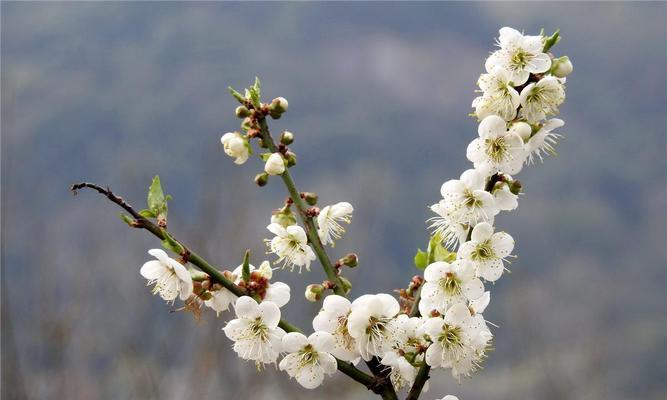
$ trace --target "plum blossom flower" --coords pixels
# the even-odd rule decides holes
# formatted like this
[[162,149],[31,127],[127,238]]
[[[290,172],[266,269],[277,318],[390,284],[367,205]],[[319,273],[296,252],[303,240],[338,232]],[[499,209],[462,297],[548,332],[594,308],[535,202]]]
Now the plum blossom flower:
[[444,183],[441,188],[441,194],[444,199],[429,208],[438,215],[429,220],[436,234],[440,234],[445,244],[449,245],[464,241],[467,233],[467,227],[481,221],[491,221],[498,212],[494,204],[494,199],[491,193],[485,191],[486,177],[484,173],[474,169],[469,169],[462,174],[459,180],[450,180]]
[[474,163],[476,169],[480,169],[489,175],[495,173],[503,173],[514,174],[519,172],[522,168],[526,156],[522,139],[518,134],[508,131],[506,121],[495,115],[484,117],[478,128],[479,138],[474,139],[468,146],[467,151],[467,158]]
[[228,338],[235,342],[233,348],[241,359],[257,361],[259,363],[274,363],[282,350],[281,341],[286,332],[278,326],[281,315],[280,310],[275,303],[268,301],[259,304],[249,296],[243,296],[238,298],[235,304],[236,319],[229,321],[223,330]]
[[475,268],[474,264],[467,260],[459,259],[450,264],[446,262],[442,261],[432,263],[425,269],[424,274],[425,281],[422,288],[419,308],[421,315],[429,315],[432,310],[435,310],[442,314],[452,305],[458,303],[466,303],[470,300],[475,300],[484,294],[484,286],[481,280],[476,277]]
[[472,231],[471,240],[462,244],[458,251],[457,256],[459,259],[470,260],[475,266],[478,276],[488,281],[495,281],[500,278],[505,268],[503,262],[511,253],[514,247],[514,240],[510,235],[504,232],[500,232],[494,233],[494,227],[487,223],[480,223],[475,226]]
[[508,27],[502,27],[499,32],[498,44],[501,48],[490,55],[486,61],[485,66],[488,73],[499,67],[507,71],[509,75],[509,79],[515,87],[523,84],[527,81],[530,74],[544,73],[550,69],[551,65],[551,60],[548,54],[543,52],[544,44],[544,38],[541,36],[531,36],[523,35],[516,30]]
[[299,384],[308,389],[313,389],[321,385],[325,375],[332,375],[337,369],[337,361],[331,353],[334,346],[334,339],[330,333],[319,331],[311,334],[307,339],[303,334],[295,332],[287,333],[282,339],[283,351],[289,353],[283,358],[279,364],[280,370],[284,370],[292,377],[296,379]]
[[217,287],[216,290],[209,290],[210,298],[204,301],[205,305],[215,311],[218,317],[220,313],[229,309],[229,305],[235,302],[237,298],[237,296],[227,289],[223,287]]
[[556,154],[554,147],[562,136],[551,131],[564,125],[564,120],[554,118],[544,121],[544,122],[536,133],[528,139],[527,143],[525,144],[527,152],[529,153],[527,163],[531,165],[537,157],[543,162],[543,157],[549,154]]
[[285,169],[285,164],[283,156],[279,153],[272,153],[266,161],[264,170],[267,174],[272,175],[280,175],[284,173]]
[[547,76],[535,83],[531,83],[522,90],[520,96],[521,106],[521,116],[526,119],[529,123],[535,123],[543,119],[548,115],[554,115],[559,112],[558,107],[562,104],[565,99],[565,93],[564,88],[561,82],[558,78],[551,76]]
[[[418,368],[414,366],[403,356],[393,351],[385,353],[380,362],[384,365],[390,368],[389,376],[393,386],[398,391],[408,388],[409,389],[413,384],[417,374]],[[424,393],[428,391],[428,382],[426,382],[423,389]]]
[[175,260],[171,258],[161,249],[152,249],[147,252],[157,259],[144,263],[140,270],[140,274],[148,280],[148,285],[154,284],[153,294],[159,294],[161,298],[169,302],[173,302],[179,295],[181,300],[185,300],[189,298],[193,292],[193,282],[190,274],[184,266]]
[[310,271],[310,262],[316,259],[316,255],[307,243],[307,237],[305,231],[299,225],[292,225],[285,228],[281,224],[273,223],[266,227],[271,232],[276,235],[273,239],[265,240],[271,251],[279,257],[278,262],[283,262],[283,268],[289,268],[293,270],[295,265],[299,267],[299,273],[303,267]]
[[347,202],[339,202],[339,203],[329,206],[324,207],[320,212],[317,218],[318,226],[318,235],[323,245],[331,244],[333,246],[335,245],[334,240],[340,239],[345,230],[341,224],[341,222],[350,223],[352,218],[353,208],[351,204]]
[[339,295],[329,295],[324,299],[322,308],[313,320],[312,324],[314,331],[324,331],[332,334],[334,341],[334,346],[331,352],[334,356],[344,361],[352,362],[356,364],[359,360],[360,356],[355,339],[350,334],[348,328],[348,318],[351,311],[351,304],[349,300]]
[[473,100],[472,106],[475,107],[475,113],[478,119],[482,119],[490,115],[497,115],[508,121],[513,120],[517,114],[517,109],[520,104],[520,99],[519,94],[512,85],[508,72],[499,67],[495,67],[490,73],[482,74],[478,81],[478,85],[483,92],[483,96],[479,96]]
[[363,295],[352,302],[350,315],[348,317],[348,329],[349,333],[356,341],[361,356],[365,361],[369,361],[373,356],[383,356],[385,352],[390,351],[395,341],[397,327],[393,318],[397,315],[400,310],[399,302],[393,297],[387,294],[382,293],[375,295]]
[[235,158],[234,163],[239,165],[245,163],[251,153],[251,148],[247,139],[238,132],[228,132],[221,137],[221,142],[223,145],[225,153],[229,156]]
[[426,363],[432,367],[452,368],[452,375],[456,377],[467,374],[472,370],[483,355],[478,352],[477,338],[480,334],[479,320],[472,317],[467,306],[462,303],[457,303],[449,308],[443,317],[429,318],[424,325],[424,331],[431,338],[432,344],[428,347],[425,357]]
[[[509,185],[504,181],[500,187],[496,186],[497,187],[493,190],[494,202],[498,210],[503,211],[512,211],[518,207],[518,196],[510,191]],[[507,178],[511,179],[508,175]]]

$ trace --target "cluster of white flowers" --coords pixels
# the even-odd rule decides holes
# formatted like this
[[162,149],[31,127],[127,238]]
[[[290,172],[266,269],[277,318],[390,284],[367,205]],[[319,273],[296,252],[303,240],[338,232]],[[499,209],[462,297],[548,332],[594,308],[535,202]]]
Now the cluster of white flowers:
[[[247,263],[224,273],[227,279],[245,290],[247,295],[238,297],[229,290],[196,275],[161,250],[149,251],[157,260],[147,262],[140,271],[162,298],[170,302],[195,298],[218,314],[233,304],[236,316],[223,329],[240,358],[262,364],[275,364],[306,389],[316,388],[337,369],[337,359],[357,365],[360,360],[380,362],[396,390],[411,389],[422,367],[450,369],[453,377],[467,376],[479,367],[493,338],[483,314],[490,302],[490,293],[484,286],[501,278],[514,248],[514,240],[508,233],[495,231],[494,218],[501,212],[517,209],[521,184],[513,178],[524,166],[553,152],[559,135],[552,131],[564,125],[562,119],[545,119],[556,114],[565,97],[565,76],[573,70],[567,56],[556,59],[546,51],[555,41],[542,36],[526,36],[511,28],[501,28],[497,49],[486,61],[486,71],[477,82],[483,94],[472,102],[479,120],[478,135],[467,147],[467,158],[474,164],[457,179],[446,181],[439,190],[443,199],[429,208],[437,215],[430,220],[437,249],[429,249],[419,296],[403,296],[407,306],[388,294],[363,295],[352,301],[338,294],[326,295],[321,309],[312,322],[314,333],[307,337],[297,332],[286,333],[280,326],[281,309],[290,300],[290,287],[281,282],[272,283],[273,271],[267,260],[257,268]],[[318,209],[299,205],[307,229],[300,226],[290,208],[295,200],[291,198],[273,215],[267,229],[275,236],[264,241],[283,268],[310,270],[311,262],[321,255],[321,246],[312,247],[312,241],[333,247],[345,231],[343,223],[350,224],[353,211],[351,203],[341,202]],[[238,164],[244,163],[253,152],[248,139],[258,136],[258,127],[252,128],[251,112],[244,106],[237,108],[237,115],[243,118],[247,135],[236,132],[226,133],[221,139],[225,151]],[[264,172],[255,179],[261,187],[272,175],[282,175],[288,181],[291,155],[285,146],[294,140],[291,132],[283,132],[280,149],[262,156],[265,162]],[[287,109],[287,100],[278,97],[264,112],[277,117]],[[311,284],[305,296],[313,302],[332,286]],[[340,265],[354,266],[343,258],[336,265],[338,275]],[[458,400],[453,396],[445,396],[442,400]],[[253,94],[258,96],[259,87],[257,82]],[[305,202],[314,206],[316,200]]]

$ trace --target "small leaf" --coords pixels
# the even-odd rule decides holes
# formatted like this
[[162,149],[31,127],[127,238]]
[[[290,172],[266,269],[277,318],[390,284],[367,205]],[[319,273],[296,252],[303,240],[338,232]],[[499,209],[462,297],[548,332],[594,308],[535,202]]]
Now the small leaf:
[[130,216],[121,212],[119,215],[120,219],[128,225],[128,226],[133,227],[135,226],[135,220]]
[[246,100],[244,96],[240,93],[234,89],[230,86],[228,89],[230,93],[239,103],[244,104],[245,104]]
[[144,210],[139,211],[139,213],[142,217],[147,218],[155,218],[156,216],[151,210],[147,209],[142,209]]
[[421,270],[425,269],[428,264],[428,254],[420,249],[418,249],[416,254],[414,257],[414,263],[416,267],[416,268]]
[[149,189],[147,200],[148,209],[155,214],[158,214],[161,210],[165,203],[165,198],[161,184],[159,176],[155,176],[153,179]]
[[242,269],[242,278],[245,283],[249,282],[250,278],[250,265],[249,261],[250,255],[250,250],[246,250],[243,260]]
[[560,31],[558,28],[551,36],[546,38],[545,40],[545,44],[543,50],[544,53],[548,52],[551,48],[559,42],[561,38],[560,35]]

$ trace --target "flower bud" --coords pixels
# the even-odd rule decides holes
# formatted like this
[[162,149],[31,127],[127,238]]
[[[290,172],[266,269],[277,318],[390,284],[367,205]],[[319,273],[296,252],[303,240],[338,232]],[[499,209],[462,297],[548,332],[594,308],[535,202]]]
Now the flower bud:
[[285,169],[285,163],[283,158],[280,153],[272,153],[267,160],[265,164],[265,172],[270,175],[280,175],[284,173]]
[[287,111],[288,107],[288,102],[285,98],[281,97],[280,97],[273,99],[269,107],[271,111],[272,110],[273,110],[278,113],[281,114]]
[[235,114],[237,118],[241,118],[242,119],[250,116],[250,112],[245,106],[241,105],[242,106],[238,106],[235,110]]
[[530,125],[528,123],[522,122],[515,122],[517,123],[513,123],[509,130],[511,133],[515,133],[517,134],[525,141],[529,139],[532,133],[532,129]]
[[305,296],[306,299],[311,302],[315,302],[321,299],[325,289],[324,288],[321,284],[311,284],[306,287]]
[[265,186],[268,182],[269,177],[267,173],[265,172],[264,172],[256,175],[254,179],[255,183],[260,187],[261,187]]
[[305,201],[307,204],[312,206],[316,205],[318,200],[318,196],[316,193],[312,192],[303,192],[302,191],[301,196]]
[[339,260],[340,264],[345,265],[351,268],[355,268],[358,264],[358,257],[355,253],[350,253],[345,256]]
[[509,186],[510,192],[516,195],[517,195],[521,192],[522,186],[521,182],[517,180],[514,180]]
[[274,213],[271,218],[271,223],[276,223],[286,228],[297,223],[295,214],[294,214],[289,206],[286,206]]
[[296,165],[296,161],[297,161],[295,153],[289,151],[285,154],[287,162],[287,167],[291,167],[295,165]]
[[342,276],[339,277],[340,282],[345,294],[349,293],[351,291],[352,287],[352,285],[350,281],[346,278]]
[[563,56],[553,60],[552,65],[550,72],[555,76],[559,78],[563,78],[569,75],[573,70],[573,66],[568,56]]
[[292,142],[293,144],[294,137],[293,133],[292,133],[288,131],[283,131],[280,137],[280,142],[285,145],[290,145]]
[[237,132],[228,132],[221,137],[221,142],[223,145],[225,153],[229,156],[235,158],[234,163],[239,164],[243,164],[248,159],[250,152],[250,147],[248,142],[246,138]]

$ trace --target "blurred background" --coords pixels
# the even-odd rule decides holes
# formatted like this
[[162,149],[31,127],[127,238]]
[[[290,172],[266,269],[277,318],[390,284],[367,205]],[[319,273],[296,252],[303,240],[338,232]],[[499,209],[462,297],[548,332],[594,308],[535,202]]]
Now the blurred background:
[[[492,287],[492,302],[484,316],[495,325],[496,344],[483,369],[459,383],[443,371],[436,371],[425,400],[455,393],[463,400],[542,399],[667,399],[667,194],[666,189],[667,7],[666,3],[187,3],[2,3],[2,399],[307,399],[313,395],[271,368],[257,374],[253,363],[239,362],[220,329],[231,314],[206,313],[199,323],[185,312],[176,312],[148,290],[138,271],[159,242],[145,231],[130,230],[117,217],[119,208],[90,191],[73,198],[68,186],[82,179],[108,186],[141,209],[152,176],[158,174],[174,199],[170,204],[170,229],[181,239],[221,268],[238,266],[246,246],[260,263],[269,215],[284,200],[285,190],[275,179],[260,191],[251,180],[263,167],[257,158],[237,168],[221,149],[220,135],[239,128],[227,85],[242,88],[261,76],[265,98],[287,97],[290,110],[271,127],[294,131],[299,162],[293,173],[301,191],[318,191],[323,205],[345,200],[355,205],[354,221],[331,255],[359,252],[361,265],[350,273],[354,296],[405,287],[415,271],[411,261],[416,249],[426,244],[427,206],[439,200],[439,186],[469,167],[464,148],[476,135],[476,121],[468,116],[476,82],[499,29],[506,24],[532,34],[562,28],[563,39],[553,53],[571,56],[576,70],[568,80],[560,156],[524,170],[519,176],[526,191],[516,212],[499,216],[497,224],[517,240],[512,272]],[[318,307],[302,300],[304,286],[324,279],[317,264],[310,273],[277,272],[274,278],[291,284],[294,298],[282,311],[286,317],[307,329]],[[316,395],[325,398],[365,399],[373,396],[338,373]]]

